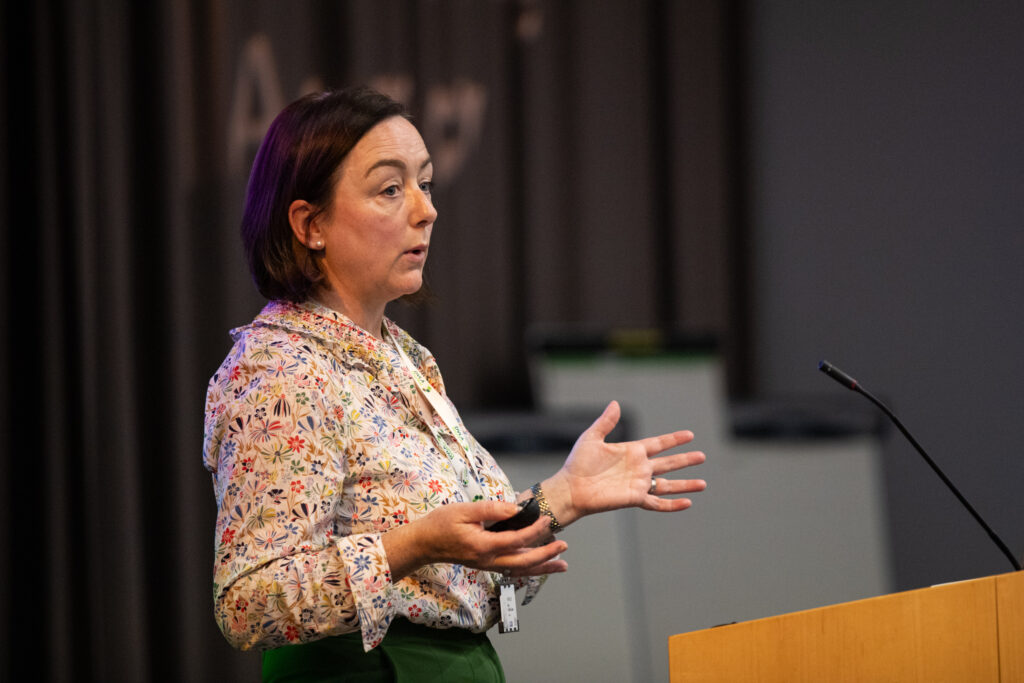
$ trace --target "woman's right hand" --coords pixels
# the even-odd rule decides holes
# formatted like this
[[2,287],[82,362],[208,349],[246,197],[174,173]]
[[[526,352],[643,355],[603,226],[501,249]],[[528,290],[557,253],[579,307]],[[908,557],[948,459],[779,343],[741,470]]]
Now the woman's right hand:
[[439,562],[453,563],[514,576],[533,576],[567,571],[567,563],[558,557],[568,546],[563,540],[554,540],[544,545],[536,545],[543,539],[550,538],[548,517],[543,515],[533,524],[518,530],[491,532],[482,528],[485,522],[507,519],[519,511],[517,504],[500,501],[483,501],[470,503],[453,503],[436,508],[424,517],[384,533],[382,538],[393,580],[397,581],[423,565]]

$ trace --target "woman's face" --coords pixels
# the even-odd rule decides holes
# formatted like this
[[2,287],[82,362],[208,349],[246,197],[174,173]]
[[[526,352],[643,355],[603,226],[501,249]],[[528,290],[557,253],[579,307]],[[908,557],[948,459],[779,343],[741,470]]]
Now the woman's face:
[[359,140],[342,162],[331,205],[315,222],[324,242],[322,261],[331,295],[339,296],[347,308],[358,307],[364,311],[382,310],[386,303],[420,289],[432,228],[437,215],[431,196],[432,165],[425,144],[415,127],[404,118],[392,117],[377,124]]

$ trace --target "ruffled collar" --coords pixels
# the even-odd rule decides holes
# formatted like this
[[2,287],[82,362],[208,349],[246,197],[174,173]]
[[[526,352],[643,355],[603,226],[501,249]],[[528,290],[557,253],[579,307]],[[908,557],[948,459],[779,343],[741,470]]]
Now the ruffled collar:
[[[277,300],[269,302],[248,326],[232,330],[232,336],[237,339],[245,330],[255,327],[274,327],[317,339],[324,343],[339,346],[344,350],[380,364],[390,365],[392,361],[391,354],[395,352],[390,343],[374,336],[343,314],[315,300],[309,300],[299,303]],[[425,360],[422,348],[409,335],[390,319],[385,317],[383,323],[392,339],[403,348],[417,366],[422,366]]]

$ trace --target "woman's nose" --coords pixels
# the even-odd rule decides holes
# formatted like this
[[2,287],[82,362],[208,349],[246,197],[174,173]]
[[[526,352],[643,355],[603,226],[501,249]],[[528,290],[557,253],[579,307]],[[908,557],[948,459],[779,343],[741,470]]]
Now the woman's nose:
[[431,196],[419,188],[414,194],[415,198],[412,216],[414,224],[419,225],[431,224],[436,220],[437,212],[432,202]]

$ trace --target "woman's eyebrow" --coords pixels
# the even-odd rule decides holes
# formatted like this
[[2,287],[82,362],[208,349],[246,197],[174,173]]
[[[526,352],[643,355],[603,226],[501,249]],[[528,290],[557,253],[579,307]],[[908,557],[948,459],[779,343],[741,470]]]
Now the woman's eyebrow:
[[[382,167],[393,167],[405,172],[406,165],[403,161],[398,159],[385,158],[377,161],[369,167],[365,175],[368,176],[376,169]],[[419,171],[421,171],[428,166],[432,164],[432,159],[428,156],[425,161],[421,164]]]

